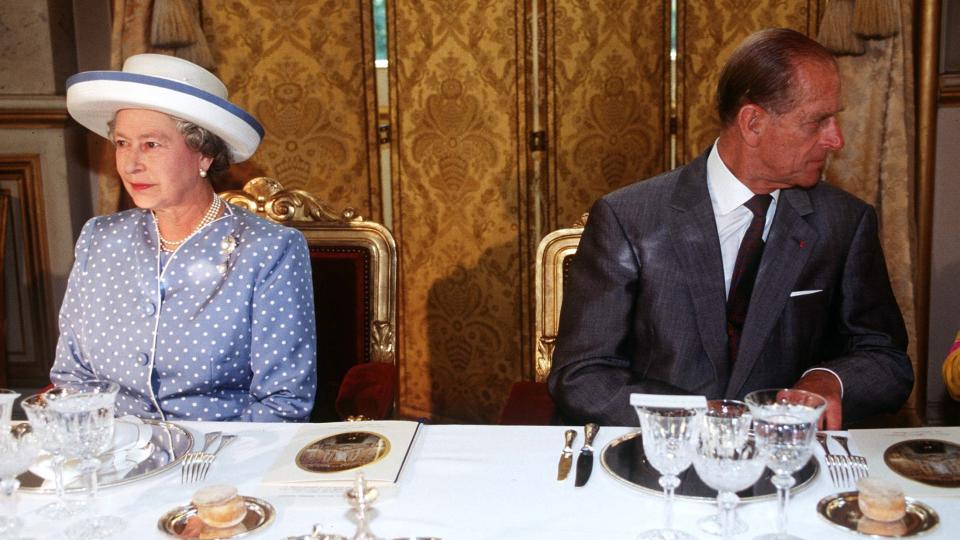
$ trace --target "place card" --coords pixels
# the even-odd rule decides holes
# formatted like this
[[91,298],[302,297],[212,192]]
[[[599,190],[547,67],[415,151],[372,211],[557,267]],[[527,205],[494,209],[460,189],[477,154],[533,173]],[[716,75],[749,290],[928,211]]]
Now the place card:
[[688,395],[648,394],[631,393],[630,398],[630,404],[635,407],[654,408],[682,408],[686,409],[701,408],[706,408],[706,396]]
[[[892,482],[902,487],[906,495],[919,498],[924,497],[955,497],[960,495],[960,487],[940,487],[917,481],[896,472],[892,469],[885,458],[901,461],[910,457],[910,452],[898,451],[904,441],[917,440],[942,441],[942,445],[928,445],[943,447],[942,452],[933,447],[923,460],[918,459],[915,465],[919,471],[944,466],[955,473],[960,471],[960,465],[953,450],[956,445],[960,445],[960,427],[925,427],[923,428],[903,428],[850,430],[849,435],[855,446],[855,450],[866,458],[871,476]],[[894,453],[888,454],[888,449]],[[947,475],[935,474],[942,477]]]
[[360,470],[371,485],[393,484],[397,481],[421,423],[409,421],[363,421],[359,422],[341,422],[304,425],[281,452],[274,464],[264,477],[263,483],[269,485],[300,485],[351,486],[357,474]]

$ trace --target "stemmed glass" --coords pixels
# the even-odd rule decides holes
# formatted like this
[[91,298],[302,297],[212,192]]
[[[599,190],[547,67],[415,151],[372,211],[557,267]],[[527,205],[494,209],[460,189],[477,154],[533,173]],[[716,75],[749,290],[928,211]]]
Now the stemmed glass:
[[3,501],[4,512],[0,519],[0,537],[7,539],[18,538],[18,532],[23,525],[17,516],[16,492],[20,485],[17,476],[28,470],[39,452],[40,445],[29,423],[22,423],[12,426],[6,423],[0,427],[0,489]]
[[72,525],[66,530],[67,537],[73,539],[106,538],[124,530],[127,522],[116,516],[97,516],[95,504],[98,487],[98,471],[101,465],[99,456],[111,448],[114,436],[114,411],[119,386],[114,382],[93,380],[84,382],[70,383],[61,386],[62,393],[50,403],[55,429],[62,443],[62,450],[66,457],[80,459],[87,486],[88,505],[94,516]]
[[21,404],[37,438],[41,449],[51,454],[50,462],[54,478],[55,491],[57,499],[41,509],[41,515],[49,519],[57,520],[75,516],[81,508],[75,501],[68,501],[65,496],[63,473],[64,465],[66,458],[63,452],[63,442],[58,433],[55,416],[50,404],[61,396],[63,389],[59,388],[53,388],[47,392],[34,395],[23,400]]
[[15,400],[20,396],[20,394],[12,390],[0,388],[0,426],[5,426],[9,425],[12,416],[12,412]]
[[675,490],[680,484],[679,474],[690,467],[698,438],[700,426],[700,414],[703,409],[666,407],[647,407],[637,406],[636,410],[640,420],[644,452],[651,465],[661,474],[659,482],[666,496],[665,525],[663,529],[648,530],[640,534],[637,539],[646,540],[667,539],[680,540],[694,540],[694,537],[684,532],[672,529],[672,508]]
[[816,425],[826,406],[826,400],[817,394],[797,389],[769,389],[752,392],[744,398],[753,415],[757,440],[768,466],[774,474],[771,481],[777,489],[778,503],[777,533],[762,536],[757,540],[794,540],[798,538],[786,533],[787,523],[787,506],[789,502],[789,490],[796,482],[792,474],[806,465],[812,453],[811,444],[816,431]]
[[28,423],[21,423],[15,426],[10,424],[14,402],[21,394],[7,389],[0,389],[0,460],[0,496],[2,500],[3,513],[0,517],[0,538],[16,538],[22,522],[17,518],[16,505],[16,492],[20,485],[17,476],[29,468],[39,451],[39,444]]
[[718,491],[717,499],[719,514],[699,520],[700,528],[707,533],[721,535],[724,539],[746,531],[748,527],[737,519],[735,511],[739,498],[736,493],[755,484],[764,470],[766,463],[754,437],[750,432],[752,416],[746,403],[733,400],[710,400],[704,413],[699,442],[693,461],[695,469],[703,482]]

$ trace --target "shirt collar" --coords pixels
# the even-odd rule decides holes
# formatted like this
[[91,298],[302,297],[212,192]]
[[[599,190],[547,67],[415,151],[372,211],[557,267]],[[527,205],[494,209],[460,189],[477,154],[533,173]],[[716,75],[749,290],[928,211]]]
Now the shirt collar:
[[[710,195],[715,208],[719,215],[726,215],[741,206],[755,195],[752,191],[731,172],[725,164],[719,154],[716,140],[707,158],[707,179]],[[780,190],[779,189],[770,193],[774,201],[778,201]]]

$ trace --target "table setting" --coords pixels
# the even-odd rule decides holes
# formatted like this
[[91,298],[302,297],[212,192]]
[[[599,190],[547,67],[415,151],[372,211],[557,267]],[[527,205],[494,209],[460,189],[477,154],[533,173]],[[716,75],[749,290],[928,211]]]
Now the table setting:
[[[856,531],[862,516],[852,465],[828,459],[813,430],[758,427],[756,410],[744,402],[707,403],[704,399],[685,414],[657,412],[657,420],[640,429],[610,426],[570,426],[421,425],[415,430],[397,478],[378,483],[361,476],[367,465],[357,467],[349,484],[265,482],[275,472],[278,458],[312,440],[302,430],[311,426],[326,435],[332,425],[202,422],[160,422],[162,434],[185,434],[167,463],[150,473],[101,484],[93,494],[88,488],[63,490],[67,505],[92,498],[94,505],[69,517],[49,519],[46,512],[60,498],[55,490],[16,489],[14,495],[20,538],[69,539],[90,519],[103,525],[118,517],[125,527],[115,538],[186,538],[205,504],[224,509],[243,507],[242,531],[222,537],[287,539],[510,538],[637,538],[648,531],[671,529],[694,538],[720,538],[725,529],[729,538],[754,538],[781,530],[800,538],[884,538],[879,535]],[[928,486],[941,492],[915,492],[909,479],[897,475],[903,496],[905,535],[936,539],[956,537],[960,502],[950,487]],[[869,477],[885,481],[873,443],[863,452],[859,440],[879,440],[883,450],[901,441],[960,437],[957,428],[898,429],[894,437],[885,431],[823,432],[832,454],[847,455],[835,437],[846,437],[851,456],[864,457]],[[777,458],[796,484],[782,489],[789,499],[780,501],[765,445],[777,444],[778,438],[804,442],[808,460]],[[26,473],[43,450],[36,434],[24,444]],[[683,452],[666,443],[656,450],[657,438],[685,438]],[[672,503],[659,477],[671,474],[678,478],[664,483],[674,490]],[[952,456],[950,446],[933,446],[925,451]],[[114,443],[105,444],[85,446],[107,455]],[[836,485],[830,467],[850,477]],[[3,434],[32,423],[7,423]],[[157,425],[149,425],[150,441],[157,441]],[[27,431],[22,427],[20,434],[0,440],[20,440]],[[634,476],[621,472],[631,462]],[[375,427],[352,431],[388,432]]]

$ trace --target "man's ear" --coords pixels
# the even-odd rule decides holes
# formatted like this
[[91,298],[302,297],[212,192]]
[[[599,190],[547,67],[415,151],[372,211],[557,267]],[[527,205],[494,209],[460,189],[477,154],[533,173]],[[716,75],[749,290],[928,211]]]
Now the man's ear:
[[736,117],[736,123],[741,137],[746,144],[751,147],[755,147],[759,145],[761,135],[764,129],[768,116],[767,112],[761,107],[755,104],[749,103],[744,105],[740,108]]

